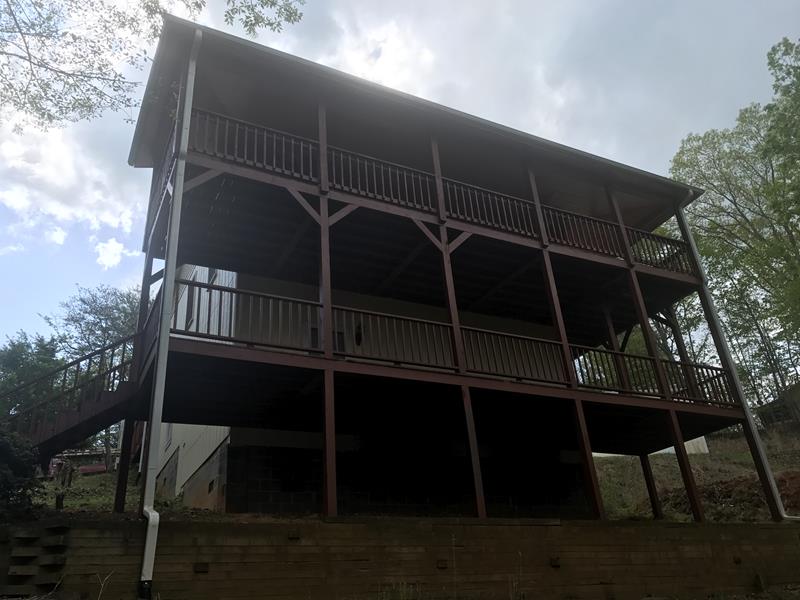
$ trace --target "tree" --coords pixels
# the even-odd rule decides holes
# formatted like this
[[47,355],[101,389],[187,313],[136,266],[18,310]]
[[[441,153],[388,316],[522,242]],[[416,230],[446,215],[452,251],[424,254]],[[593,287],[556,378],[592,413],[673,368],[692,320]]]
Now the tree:
[[15,434],[4,430],[0,427],[0,517],[11,515],[17,512],[29,509],[32,505],[35,492],[40,487],[36,476],[37,458],[36,452],[31,449],[28,443]]
[[57,314],[44,317],[47,324],[51,326],[55,332],[60,351],[65,358],[74,359],[89,353],[122,338],[134,334],[136,329],[139,305],[139,289],[136,287],[123,290],[105,285],[94,288],[77,287],[77,293],[60,303],[61,311]]
[[55,337],[46,338],[40,335],[31,336],[21,330],[12,338],[7,339],[6,343],[0,348],[0,417],[8,415],[25,408],[29,404],[38,400],[36,390],[24,391],[11,397],[3,395],[24,383],[30,382],[60,366],[63,361],[57,357],[58,343]]
[[[31,124],[43,128],[96,117],[107,110],[116,111],[131,109],[137,105],[136,95],[139,83],[130,79],[126,72],[140,70],[148,59],[146,48],[160,33],[163,14],[179,5],[194,19],[206,8],[206,0],[141,0],[123,4],[112,0],[0,0],[0,105],[4,113],[14,112],[23,124]],[[241,25],[247,34],[253,36],[260,30],[280,31],[284,25],[298,22],[302,17],[299,7],[305,0],[227,0],[223,18],[228,26]]]
[[800,374],[800,211],[800,45],[784,39],[769,51],[768,66],[774,78],[774,98],[767,106],[753,104],[741,110],[733,128],[687,135],[672,161],[671,172],[675,178],[706,189],[706,193],[687,208],[687,216],[693,228],[709,277],[709,285],[716,300],[739,367],[746,373],[745,383],[754,399],[770,400]]

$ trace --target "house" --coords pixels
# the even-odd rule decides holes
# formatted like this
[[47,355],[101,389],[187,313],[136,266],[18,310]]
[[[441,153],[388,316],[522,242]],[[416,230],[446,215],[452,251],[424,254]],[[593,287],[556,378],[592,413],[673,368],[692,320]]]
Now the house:
[[[143,250],[145,254],[139,334],[86,358],[102,366],[90,382],[65,386],[76,366],[52,376],[64,398],[96,393],[76,411],[34,410],[16,422],[46,452],[113,418],[149,423],[143,511],[149,522],[141,580],[149,586],[158,527],[154,493],[182,494],[193,505],[237,512],[422,515],[431,516],[604,518],[592,452],[639,456],[655,516],[662,515],[647,455],[674,447],[695,519],[704,519],[684,442],[740,423],[744,427],[774,519],[783,511],[711,300],[683,210],[702,190],[455,111],[199,25],[168,17],[153,63],[131,149],[129,164],[153,171]],[[691,363],[672,306],[690,294],[698,294],[717,347],[719,365]],[[678,355],[661,355],[649,320],[670,324]],[[632,335],[642,335],[646,352],[633,354],[628,345]],[[671,237],[653,232],[667,222],[675,224]],[[123,441],[123,464],[130,455],[130,434]]]

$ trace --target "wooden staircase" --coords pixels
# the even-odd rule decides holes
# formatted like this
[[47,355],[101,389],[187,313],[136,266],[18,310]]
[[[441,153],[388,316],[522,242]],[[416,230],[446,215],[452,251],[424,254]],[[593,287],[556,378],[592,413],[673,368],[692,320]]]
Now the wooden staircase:
[[137,337],[133,335],[112,343],[3,394],[0,398],[16,409],[8,416],[0,420],[1,425],[27,439],[39,452],[40,459],[45,460],[62,450],[73,446],[124,418],[138,392],[138,366],[134,358],[134,343]]

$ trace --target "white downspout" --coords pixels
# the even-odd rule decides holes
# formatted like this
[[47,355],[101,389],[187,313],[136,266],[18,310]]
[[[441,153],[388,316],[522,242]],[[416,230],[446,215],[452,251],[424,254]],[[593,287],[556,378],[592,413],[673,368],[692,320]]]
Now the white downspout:
[[142,512],[147,521],[145,540],[139,587],[139,598],[150,600],[152,593],[152,582],[160,516],[154,506],[156,480],[159,469],[159,456],[170,330],[173,313],[176,288],[177,255],[188,142],[197,61],[202,35],[201,29],[196,29],[187,69],[185,90],[180,116],[180,129],[176,138],[178,148],[172,199],[169,217],[163,280],[161,294],[162,302],[160,310],[156,358],[149,424],[150,432],[147,451],[147,469],[145,477]]

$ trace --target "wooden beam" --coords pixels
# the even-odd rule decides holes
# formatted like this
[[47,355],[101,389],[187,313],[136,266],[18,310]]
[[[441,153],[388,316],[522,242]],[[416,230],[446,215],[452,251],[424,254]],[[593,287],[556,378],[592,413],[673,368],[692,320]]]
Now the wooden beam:
[[327,113],[325,104],[320,102],[318,106],[318,126],[319,166],[320,170],[319,177],[319,186],[321,195],[327,194],[329,190],[329,178],[327,156],[328,158],[327,129]]
[[627,228],[626,226],[614,192],[608,187],[606,186],[605,191],[608,201],[618,225],[627,264],[631,267],[635,264],[629,239],[627,233]]
[[443,240],[437,239],[427,226],[422,222],[416,219],[412,219],[415,224],[436,247],[438,249],[443,252],[447,242],[447,238],[445,233]]
[[545,284],[552,320],[559,337],[562,353],[566,378],[572,388],[577,387],[577,376],[575,372],[572,355],[568,340],[552,265],[548,248],[542,249],[542,260]]
[[583,461],[587,488],[587,494],[591,509],[595,517],[602,520],[606,518],[601,494],[595,466],[592,453],[590,439],[586,422],[582,401],[576,398],[574,402],[576,419],[578,431],[578,441]]
[[646,453],[639,456],[640,461],[653,515],[655,519],[663,519],[663,512],[660,500],[658,494],[649,457]]
[[704,519],[702,506],[692,471],[685,445],[685,441],[681,429],[677,414],[673,408],[668,411],[670,429],[673,440],[674,448],[688,498],[694,520],[701,523]]
[[646,306],[637,275],[632,269],[628,269],[630,288],[636,312],[643,334],[646,347],[649,355],[653,361],[655,371],[661,394],[666,400],[672,400],[671,392],[663,364],[658,354],[658,348],[653,331],[650,326],[649,319]]
[[328,196],[321,196],[319,220],[320,226],[320,299],[322,314],[322,323],[323,351],[325,358],[333,358],[332,286],[331,279],[330,236]]
[[184,185],[184,193],[185,193],[210,181],[222,174],[221,170],[209,169],[203,173],[194,177]]
[[447,219],[447,215],[445,198],[444,193],[443,179],[441,167],[438,143],[436,139],[432,137],[431,140],[431,147],[435,180],[438,212],[439,222],[444,223]]
[[476,513],[479,518],[487,518],[487,512],[483,486],[479,452],[479,446],[477,440],[470,390],[468,386],[462,386],[461,390],[466,422],[467,435],[471,461],[476,502]]
[[[674,338],[680,359],[684,363],[692,363],[688,354],[684,339],[681,333],[673,307],[669,306],[665,311],[667,316],[665,320],[667,325],[671,330]],[[683,365],[684,374],[687,380],[688,387],[693,398],[701,399],[700,389],[693,369],[688,365]]]
[[543,214],[542,205],[535,176],[532,170],[528,168],[528,174],[535,208],[535,212],[538,232],[543,246],[547,248],[549,241],[546,225]]
[[324,374],[324,463],[323,494],[324,498],[323,515],[334,518],[338,514],[336,472],[336,445],[334,373],[332,369],[325,369]]
[[309,203],[301,193],[295,189],[287,187],[286,189],[290,194],[311,217],[319,224],[320,222],[320,216],[317,212]]
[[[606,324],[608,339],[611,346],[611,350],[616,353],[621,353],[616,331],[613,322],[613,317],[607,306],[603,308],[605,324]],[[630,378],[623,357],[615,353],[614,358],[615,366],[622,386],[624,390],[631,390]]]
[[472,232],[462,232],[452,241],[447,244],[448,252],[452,254],[456,249],[472,236]]
[[123,513],[125,508],[129,470],[129,466],[131,461],[131,455],[133,436],[135,428],[135,421],[130,418],[126,418],[123,424],[123,428],[120,453],[115,492],[114,509],[114,513]]
[[[447,228],[442,224],[439,228],[440,241],[437,245],[440,250],[442,260],[443,274],[446,293],[446,297],[452,330],[456,362],[459,372],[466,373],[466,360],[462,334],[460,324],[460,318],[457,304],[454,280],[452,269],[450,254],[446,251],[447,235]],[[423,224],[419,226],[427,229]]]
[[329,222],[332,227],[334,225],[359,208],[359,206],[351,204],[348,204],[330,216]]

